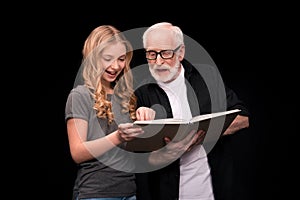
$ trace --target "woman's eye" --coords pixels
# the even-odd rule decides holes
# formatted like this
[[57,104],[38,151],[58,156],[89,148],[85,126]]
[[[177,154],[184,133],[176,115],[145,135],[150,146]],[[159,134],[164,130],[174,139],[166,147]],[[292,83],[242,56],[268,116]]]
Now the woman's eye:
[[103,58],[105,62],[106,61],[108,62],[111,61],[111,58]]

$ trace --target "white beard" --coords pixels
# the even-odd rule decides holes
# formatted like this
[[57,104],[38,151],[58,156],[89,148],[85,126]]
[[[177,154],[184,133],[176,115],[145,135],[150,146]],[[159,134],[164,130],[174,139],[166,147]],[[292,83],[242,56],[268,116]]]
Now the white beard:
[[[149,67],[150,72],[152,76],[153,76],[156,81],[165,83],[170,81],[171,80],[175,79],[178,74],[178,70],[181,64],[180,63],[178,59],[176,57],[176,62],[174,67],[172,67],[166,64],[158,66],[159,65],[154,64],[150,66]],[[166,69],[170,72],[169,73],[167,76],[161,75],[157,73],[156,74],[156,69]]]

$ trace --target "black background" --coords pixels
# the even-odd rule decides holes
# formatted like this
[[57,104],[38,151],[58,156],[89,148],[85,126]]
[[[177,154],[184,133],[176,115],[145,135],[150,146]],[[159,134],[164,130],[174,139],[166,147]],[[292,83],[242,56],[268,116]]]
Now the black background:
[[[142,27],[147,27],[157,22],[168,21],[180,27],[184,33],[192,38],[205,48],[217,65],[222,75],[224,82],[235,91],[248,107],[252,115],[249,129],[236,137],[234,146],[236,161],[240,165],[236,170],[240,187],[235,188],[239,199],[269,199],[276,198],[291,199],[295,192],[295,185],[291,184],[295,176],[296,149],[294,137],[298,131],[294,128],[297,122],[293,116],[296,112],[296,74],[290,60],[294,54],[284,45],[292,42],[291,38],[295,26],[292,11],[283,17],[279,11],[288,9],[279,5],[273,10],[268,7],[252,7],[228,10],[218,11],[211,7],[192,9],[193,7],[186,8],[185,15],[180,8],[168,13],[158,9],[154,12],[130,12],[125,10],[121,12],[114,7],[104,7],[91,11],[84,12],[70,9],[54,9],[42,23],[44,30],[36,35],[47,32],[48,38],[43,38],[43,45],[48,51],[44,64],[47,68],[44,76],[46,88],[40,97],[40,146],[41,188],[47,198],[71,199],[72,188],[75,176],[75,166],[70,155],[64,118],[64,109],[67,96],[72,87],[81,62],[81,52],[84,41],[88,35],[95,27],[105,24],[113,25],[121,31]],[[122,9],[122,4],[115,6]]]

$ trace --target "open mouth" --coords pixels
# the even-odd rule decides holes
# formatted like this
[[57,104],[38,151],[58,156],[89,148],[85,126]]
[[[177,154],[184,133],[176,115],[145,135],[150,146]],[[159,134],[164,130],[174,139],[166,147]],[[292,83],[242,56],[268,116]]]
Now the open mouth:
[[118,72],[114,72],[106,70],[104,71],[110,75],[116,75],[117,73]]
[[168,69],[156,69],[157,72],[163,72],[170,71]]

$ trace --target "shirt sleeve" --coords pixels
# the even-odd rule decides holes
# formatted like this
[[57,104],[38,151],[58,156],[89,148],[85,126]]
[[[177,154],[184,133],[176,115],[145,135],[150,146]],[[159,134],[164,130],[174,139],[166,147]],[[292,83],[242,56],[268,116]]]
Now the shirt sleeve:
[[90,96],[88,93],[89,92],[83,92],[83,90],[78,90],[76,87],[74,90],[73,88],[68,96],[65,109],[65,121],[66,121],[71,118],[79,118],[88,121],[89,117],[89,108],[92,108]]

